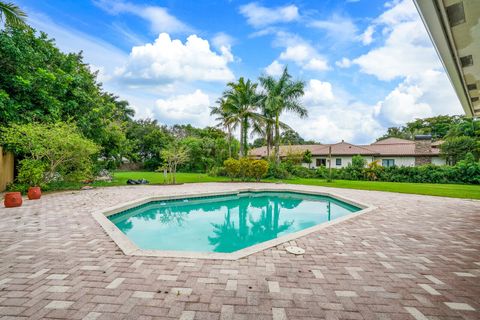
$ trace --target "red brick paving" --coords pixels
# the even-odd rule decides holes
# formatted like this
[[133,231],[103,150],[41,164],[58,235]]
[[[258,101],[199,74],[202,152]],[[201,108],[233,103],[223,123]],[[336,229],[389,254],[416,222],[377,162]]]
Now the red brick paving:
[[[37,201],[25,201],[22,208],[0,209],[0,319],[185,319],[473,319],[480,319],[480,201],[365,191],[298,186],[307,190],[329,191],[379,207],[373,211],[290,242],[235,261],[125,256],[91,216],[89,212],[150,195],[190,193],[260,186],[256,184],[193,184],[172,187],[156,186],[119,187],[47,195]],[[297,245],[307,250],[303,256],[288,255],[283,248],[288,245]]]

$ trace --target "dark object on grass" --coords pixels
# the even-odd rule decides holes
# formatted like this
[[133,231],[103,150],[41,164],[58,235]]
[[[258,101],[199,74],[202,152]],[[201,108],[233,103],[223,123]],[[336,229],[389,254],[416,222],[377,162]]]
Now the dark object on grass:
[[133,185],[148,184],[149,182],[148,180],[144,179],[136,180],[131,179],[127,180],[127,182],[128,185]]

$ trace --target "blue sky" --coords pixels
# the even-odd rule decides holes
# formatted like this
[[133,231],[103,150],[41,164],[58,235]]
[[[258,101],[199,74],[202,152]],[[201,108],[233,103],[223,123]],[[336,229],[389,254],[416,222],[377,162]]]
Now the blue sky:
[[344,140],[356,143],[368,143],[384,133],[387,127],[402,124],[415,118],[444,114],[461,114],[462,110],[416,10],[411,0],[381,1],[377,0],[275,1],[168,1],[86,0],[82,1],[32,0],[16,1],[29,14],[29,22],[33,27],[46,32],[55,39],[62,50],[72,52],[83,51],[85,59],[98,74],[106,89],[129,101],[139,117],[152,117],[165,124],[186,123],[201,126],[214,124],[208,109],[224,90],[226,83],[242,76],[255,79],[262,74],[277,75],[286,64],[294,78],[306,81],[306,91],[303,102],[311,114],[306,120],[287,114],[282,119],[307,138],[326,143]]

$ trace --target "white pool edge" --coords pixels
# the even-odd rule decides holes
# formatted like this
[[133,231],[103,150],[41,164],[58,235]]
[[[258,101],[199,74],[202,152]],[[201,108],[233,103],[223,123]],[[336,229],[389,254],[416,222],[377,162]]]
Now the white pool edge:
[[[173,195],[151,196],[120,204],[116,206],[92,212],[93,217],[122,251],[125,255],[159,257],[183,258],[206,259],[236,260],[299,238],[310,234],[328,227],[351,219],[376,209],[376,207],[330,192],[316,191],[306,190],[289,185],[288,187],[274,188],[263,187],[255,188],[242,188],[221,192],[186,193]],[[218,253],[198,252],[155,250],[145,250],[139,248],[107,218],[109,216],[120,212],[152,201],[156,201],[189,198],[222,195],[229,195],[244,192],[263,192],[294,192],[313,195],[328,196],[342,201],[348,204],[361,208],[360,210],[330,221],[267,241],[252,246],[230,253]]]

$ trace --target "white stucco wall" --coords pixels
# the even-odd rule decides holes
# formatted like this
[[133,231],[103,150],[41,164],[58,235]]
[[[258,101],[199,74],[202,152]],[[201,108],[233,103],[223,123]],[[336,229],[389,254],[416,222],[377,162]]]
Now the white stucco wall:
[[[399,167],[404,166],[415,166],[415,157],[411,156],[407,157],[387,157],[389,156],[381,157],[377,157],[363,156],[367,160],[367,164],[377,160],[379,161],[379,165],[382,165],[382,159],[394,159],[395,165]],[[332,156],[332,168],[341,168],[345,167],[352,162],[352,156]],[[312,163],[310,164],[310,168],[316,168],[316,159],[326,159],[326,167],[329,168],[328,163],[329,157],[321,157],[323,156],[318,157],[314,156],[312,159]],[[432,164],[437,165],[446,165],[445,159],[438,157],[432,157]],[[336,159],[339,158],[342,160],[342,164],[339,166],[336,165]],[[303,166],[309,168],[308,164],[302,163]]]
[[399,167],[404,166],[415,166],[415,157],[391,157],[387,156],[383,157],[375,157],[374,160],[379,160],[379,165],[382,165],[382,160],[385,159],[393,159],[395,163],[395,166]]
[[[352,161],[352,156],[332,156],[332,168],[337,168],[337,169],[346,167],[349,163],[350,165]],[[329,158],[327,157],[314,157],[316,156],[312,157],[312,163],[310,164],[310,168],[314,168],[318,167],[316,165],[317,159],[326,159],[326,167],[329,168],[329,166],[328,162]],[[372,157],[368,156],[363,157],[366,159],[368,163],[373,162]],[[336,159],[341,159],[341,165],[336,166]],[[303,164],[304,167],[308,167],[308,164]]]
[[432,157],[432,164],[440,166],[441,165],[446,165],[446,160],[440,157]]

